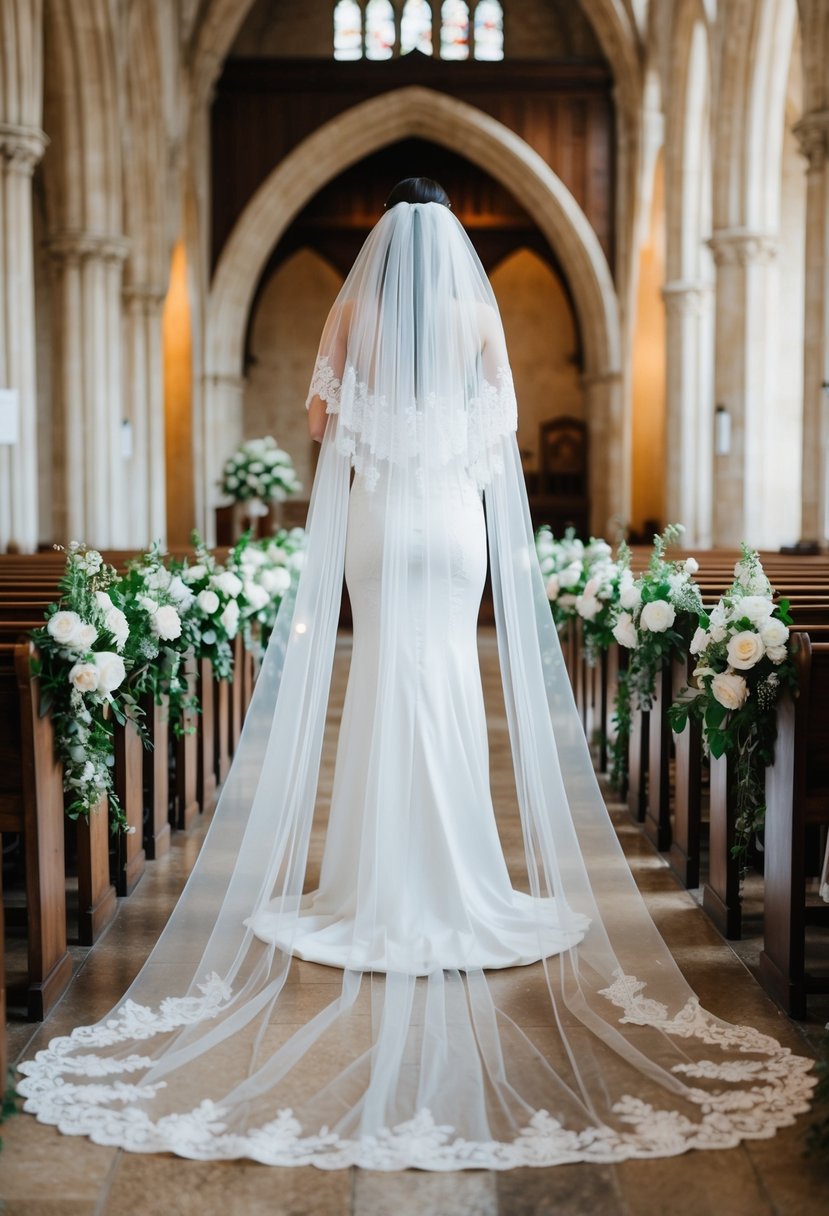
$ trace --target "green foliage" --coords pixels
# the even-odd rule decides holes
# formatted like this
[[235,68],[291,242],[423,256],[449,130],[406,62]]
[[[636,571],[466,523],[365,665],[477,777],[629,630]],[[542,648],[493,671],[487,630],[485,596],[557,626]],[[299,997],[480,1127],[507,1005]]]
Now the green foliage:
[[629,673],[627,669],[620,669],[618,673],[613,718],[615,737],[609,745],[610,767],[610,781],[618,791],[623,789],[627,782],[629,762],[629,747],[631,723],[631,700],[629,682]]

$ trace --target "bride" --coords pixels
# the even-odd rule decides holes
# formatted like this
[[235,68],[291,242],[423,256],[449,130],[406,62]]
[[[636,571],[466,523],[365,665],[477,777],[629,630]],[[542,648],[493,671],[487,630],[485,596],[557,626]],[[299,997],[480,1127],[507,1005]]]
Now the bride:
[[[770,1136],[808,1106],[811,1064],[750,1027],[732,1027],[701,1009],[648,915],[608,819],[573,700],[538,567],[515,436],[516,404],[497,304],[473,248],[438,184],[415,177],[397,185],[337,298],[324,330],[309,396],[309,427],[322,446],[310,506],[306,561],[295,594],[283,602],[232,768],[200,855],[177,907],[140,975],[115,1010],[97,1026],[80,1027],[21,1066],[26,1109],[62,1131],[128,1149],[206,1159],[250,1158],[272,1165],[398,1169],[495,1168],[664,1156]],[[489,786],[486,722],[475,643],[488,552],[525,869],[515,889],[501,849]],[[344,573],[353,609],[353,648],[318,887],[308,890],[310,829],[324,809],[317,786]]]

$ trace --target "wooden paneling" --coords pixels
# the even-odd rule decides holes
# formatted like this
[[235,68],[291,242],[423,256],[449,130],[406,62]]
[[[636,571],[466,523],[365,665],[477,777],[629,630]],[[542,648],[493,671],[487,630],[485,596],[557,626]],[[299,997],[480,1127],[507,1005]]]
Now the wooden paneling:
[[[289,151],[326,121],[362,100],[396,88],[418,84],[444,91],[492,115],[527,141],[560,176],[586,212],[612,264],[613,256],[613,209],[614,115],[611,74],[602,62],[561,62],[447,63],[409,56],[404,59],[372,63],[246,59],[229,59],[219,82],[212,112],[212,253],[214,265],[231,229],[256,189]],[[454,183],[458,216],[472,230],[518,223],[530,227],[519,201],[480,171],[479,179],[464,192],[461,183]],[[377,217],[383,198],[376,175],[363,171],[361,185],[360,166],[355,167],[352,190],[338,192],[340,223],[366,229]],[[326,213],[325,189],[308,205],[306,218],[320,221]],[[395,173],[386,171],[381,177],[386,192]],[[458,161],[461,152],[443,150],[445,159]]]

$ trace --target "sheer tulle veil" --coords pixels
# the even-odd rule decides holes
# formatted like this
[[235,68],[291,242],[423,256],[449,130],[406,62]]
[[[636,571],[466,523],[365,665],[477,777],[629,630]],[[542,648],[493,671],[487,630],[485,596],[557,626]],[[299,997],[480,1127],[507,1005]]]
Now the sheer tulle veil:
[[[169,1151],[190,1158],[245,1158],[286,1166],[453,1169],[492,1168],[663,1156],[770,1136],[808,1106],[811,1064],[752,1028],[729,1025],[701,1009],[646,910],[617,841],[597,783],[538,569],[516,438],[516,405],[499,312],[489,283],[463,227],[445,206],[399,203],[372,230],[339,295],[322,338],[311,390],[327,403],[328,417],[310,504],[306,560],[296,590],[283,602],[231,770],[193,873],[149,960],[118,1006],[100,1023],[55,1040],[22,1068],[26,1109],[65,1132],[139,1152]],[[443,538],[447,521],[427,506],[458,471],[483,495],[500,662],[524,847],[524,871],[514,881],[538,902],[553,900],[572,946],[550,953],[538,922],[538,963],[504,970],[483,969],[461,955],[421,968],[390,961],[383,972],[363,970],[361,944],[384,937],[383,913],[371,900],[360,902],[353,926],[353,956],[342,969],[300,962],[289,949],[307,889],[312,822],[326,811],[317,784],[343,582],[352,476],[370,496],[380,534],[376,628],[378,666],[364,813],[374,815],[375,865],[391,857],[416,939],[419,893],[406,889],[407,809],[399,791],[417,761],[406,723],[419,693],[399,644],[403,628],[417,641],[423,615],[462,560]],[[281,920],[281,945],[267,944],[250,926],[265,906]]]

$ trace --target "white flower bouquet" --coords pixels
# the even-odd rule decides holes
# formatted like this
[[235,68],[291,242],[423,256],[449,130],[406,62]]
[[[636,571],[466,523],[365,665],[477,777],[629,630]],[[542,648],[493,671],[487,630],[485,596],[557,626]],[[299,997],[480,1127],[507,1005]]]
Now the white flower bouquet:
[[301,489],[290,455],[280,447],[272,436],[245,441],[223,466],[221,484],[222,493],[237,502],[250,502],[257,499],[259,503],[281,502]]
[[567,529],[563,537],[555,539],[549,526],[545,525],[536,531],[535,542],[536,552],[554,620],[560,632],[577,614],[577,600],[584,590],[587,579],[587,568],[585,560],[585,547],[572,528]]
[[241,622],[246,647],[262,654],[274,627],[279,609],[285,597],[295,586],[304,561],[305,531],[301,527],[288,530],[282,528],[275,535],[259,540],[253,540],[247,532],[234,549],[228,562],[228,568],[238,576],[242,583],[242,590],[239,598]]
[[789,650],[790,619],[787,601],[774,602],[774,592],[756,552],[743,545],[742,557],[735,566],[733,583],[709,614],[700,610],[698,627],[690,643],[690,653],[696,657],[695,688],[685,689],[670,709],[671,728],[680,733],[691,715],[701,721],[704,746],[716,758],[727,754],[734,758],[737,808],[734,853],[744,867],[750,841],[763,824],[765,769],[773,760],[776,733],[776,706],[782,691],[796,686],[796,672]]
[[109,797],[112,830],[126,830],[126,820],[113,789],[113,718],[120,722],[139,716],[135,699],[127,684],[127,676],[134,663],[129,650],[131,635],[128,619],[115,598],[118,579],[115,569],[105,564],[99,553],[74,543],[68,550],[66,570],[60,584],[61,598],[48,609],[45,625],[31,634],[39,653],[37,669],[41,688],[40,713],[51,713],[55,729],[56,748],[64,770],[64,787],[69,797],[65,811],[71,819],[88,816],[105,792]]
[[649,708],[653,698],[657,674],[675,656],[684,652],[691,626],[703,609],[699,589],[692,579],[699,565],[693,557],[680,561],[668,561],[665,555],[669,546],[677,541],[683,530],[680,525],[669,525],[662,534],[654,538],[654,547],[646,572],[635,579],[627,560],[621,569],[619,579],[618,606],[611,631],[619,645],[629,650],[628,685],[642,708]]

